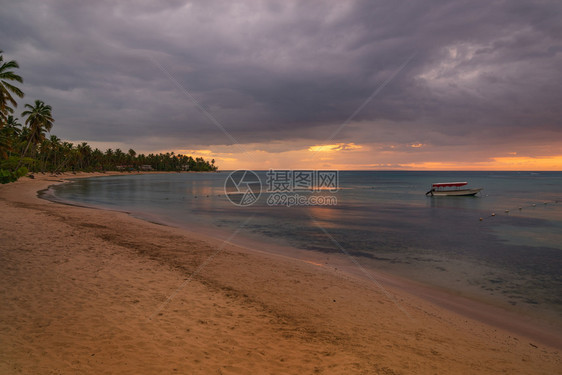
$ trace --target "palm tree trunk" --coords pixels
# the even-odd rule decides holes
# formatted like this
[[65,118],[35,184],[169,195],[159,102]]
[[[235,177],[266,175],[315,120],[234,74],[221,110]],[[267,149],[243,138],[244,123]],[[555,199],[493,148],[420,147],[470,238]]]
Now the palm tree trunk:
[[34,135],[35,131],[35,129],[34,129],[31,134],[29,138],[28,142],[25,149],[22,154],[15,170],[16,171],[20,168],[24,158],[28,150]]

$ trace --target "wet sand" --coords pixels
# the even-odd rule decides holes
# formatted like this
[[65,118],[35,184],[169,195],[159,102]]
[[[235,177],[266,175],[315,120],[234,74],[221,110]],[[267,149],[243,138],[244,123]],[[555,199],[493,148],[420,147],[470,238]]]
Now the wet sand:
[[418,298],[401,280],[377,276],[384,290],[377,283],[318,264],[234,246],[215,239],[136,219],[124,213],[58,204],[37,198],[37,192],[62,179],[45,175],[0,186],[0,373],[47,374],[155,374],[166,373],[189,374],[313,374],[498,374],[556,374],[562,369],[559,341],[538,340],[469,318],[443,306],[449,302]]

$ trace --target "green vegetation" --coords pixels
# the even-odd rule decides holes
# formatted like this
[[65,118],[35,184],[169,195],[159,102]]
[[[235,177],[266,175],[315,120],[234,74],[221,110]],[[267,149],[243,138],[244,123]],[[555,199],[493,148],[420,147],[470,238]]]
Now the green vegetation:
[[13,113],[13,109],[9,105],[16,107],[17,103],[12,95],[13,94],[23,99],[24,94],[18,87],[14,86],[9,82],[14,81],[23,83],[23,79],[12,70],[14,69],[18,69],[19,65],[15,60],[4,62],[2,49],[0,51],[0,124],[6,121],[8,114]]
[[169,153],[149,154],[137,154],[132,148],[126,153],[119,149],[102,151],[98,149],[93,149],[85,142],[76,145],[62,140],[50,133],[54,120],[51,107],[40,100],[35,100],[34,105],[26,104],[22,117],[26,120],[23,126],[13,114],[17,104],[14,95],[22,99],[24,94],[14,83],[23,83],[23,79],[13,71],[20,67],[16,61],[5,61],[0,49],[0,184],[14,181],[30,172],[41,172],[60,173],[68,171],[84,171],[88,172],[116,170],[125,171],[147,170],[166,171],[217,171],[214,159],[209,162],[202,159],[180,154]]

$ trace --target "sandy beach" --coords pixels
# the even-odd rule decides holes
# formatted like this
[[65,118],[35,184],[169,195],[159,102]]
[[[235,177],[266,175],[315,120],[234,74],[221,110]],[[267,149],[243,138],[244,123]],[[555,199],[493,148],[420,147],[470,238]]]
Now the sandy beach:
[[465,316],[438,303],[411,294],[396,282],[383,283],[384,291],[378,284],[317,264],[238,247],[179,229],[139,220],[124,213],[58,204],[37,197],[37,192],[66,178],[92,176],[84,173],[77,175],[51,176],[43,175],[0,186],[0,374],[412,374],[562,374],[560,339],[546,343]]

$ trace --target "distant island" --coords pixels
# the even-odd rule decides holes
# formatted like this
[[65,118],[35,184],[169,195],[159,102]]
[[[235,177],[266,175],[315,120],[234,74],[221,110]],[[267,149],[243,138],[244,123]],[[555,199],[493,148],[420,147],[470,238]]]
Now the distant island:
[[217,171],[215,160],[207,161],[200,157],[194,158],[190,156],[172,152],[153,154],[139,154],[131,148],[126,153],[119,149],[102,151],[92,147],[86,142],[75,144],[62,140],[50,132],[55,121],[52,115],[52,107],[37,99],[33,104],[25,104],[21,117],[26,120],[23,125],[13,116],[14,110],[17,106],[16,97],[23,98],[24,92],[15,85],[24,81],[15,71],[20,65],[14,60],[4,61],[3,51],[0,49],[0,184],[14,181],[30,172],[57,173],[82,171],[86,172],[125,171]]

